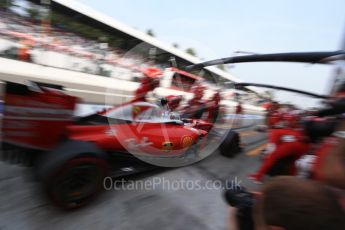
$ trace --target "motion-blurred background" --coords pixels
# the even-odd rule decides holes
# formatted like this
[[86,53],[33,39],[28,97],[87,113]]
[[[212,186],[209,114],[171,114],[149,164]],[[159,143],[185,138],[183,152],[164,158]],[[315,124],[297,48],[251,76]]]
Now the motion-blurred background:
[[[204,3],[198,1],[182,2],[139,1],[45,0],[0,0],[0,80],[24,84],[30,81],[61,85],[68,94],[78,97],[80,101],[74,115],[78,117],[91,114],[113,105],[119,105],[132,99],[148,68],[156,68],[164,73],[159,86],[149,97],[153,100],[171,95],[183,95],[183,106],[193,97],[192,89],[195,84],[200,82],[205,88],[205,98],[209,100],[216,90],[221,93],[224,116],[219,128],[235,128],[241,137],[243,152],[234,158],[228,159],[216,152],[205,160],[187,167],[156,171],[129,178],[138,181],[152,181],[158,178],[170,181],[190,180],[205,185],[209,182],[222,183],[229,178],[255,190],[258,186],[247,180],[247,175],[259,166],[261,152],[268,135],[254,131],[255,126],[263,123],[265,106],[269,100],[277,100],[283,105],[294,105],[298,108],[317,107],[319,101],[305,100],[290,93],[278,93],[254,87],[237,90],[231,87],[231,83],[245,81],[276,84],[324,94],[328,93],[329,83],[333,68],[300,64],[294,67],[288,64],[245,64],[239,67],[221,65],[191,72],[182,71],[185,66],[210,59],[246,53],[267,52],[335,50],[340,46],[344,19],[342,0],[331,3],[313,3],[285,2],[277,5],[276,1],[248,3],[248,9],[242,3],[221,1]],[[109,191],[86,208],[66,213],[52,206],[44,197],[37,182],[32,181],[30,170],[20,166],[9,165],[0,162],[0,229],[153,229],[224,229],[228,220],[227,206],[221,197],[222,191],[221,186],[198,190],[166,189],[162,184],[151,190],[131,190]],[[241,121],[229,124],[233,120],[238,104],[243,108]],[[314,19],[319,22],[327,20],[324,24],[312,23]],[[164,34],[164,27],[170,28],[169,33]],[[195,15],[205,15],[203,21]],[[179,18],[180,13],[186,14],[185,18]],[[116,13],[123,22],[117,20]],[[169,18],[162,17],[169,13]],[[196,17],[195,21],[187,20]]]

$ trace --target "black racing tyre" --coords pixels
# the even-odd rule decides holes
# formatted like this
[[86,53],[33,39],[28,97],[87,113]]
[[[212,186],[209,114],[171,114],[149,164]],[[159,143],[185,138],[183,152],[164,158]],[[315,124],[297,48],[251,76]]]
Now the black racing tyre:
[[103,188],[104,179],[109,173],[109,167],[107,162],[103,158],[88,156],[81,156],[69,160],[65,162],[45,177],[42,182],[49,199],[53,201],[54,204],[64,209],[74,209],[83,206],[93,199]]
[[34,166],[35,173],[38,180],[42,183],[44,190],[48,196],[48,197],[56,206],[66,209],[72,209],[80,207],[86,204],[102,190],[104,178],[108,176],[110,172],[110,168],[108,161],[107,154],[102,151],[93,143],[82,141],[67,140],[59,145],[51,151],[42,154]]
[[234,131],[230,130],[227,134],[225,138],[219,147],[219,150],[222,155],[228,157],[233,157],[237,154],[241,152],[242,150],[240,143],[240,137],[238,133]]

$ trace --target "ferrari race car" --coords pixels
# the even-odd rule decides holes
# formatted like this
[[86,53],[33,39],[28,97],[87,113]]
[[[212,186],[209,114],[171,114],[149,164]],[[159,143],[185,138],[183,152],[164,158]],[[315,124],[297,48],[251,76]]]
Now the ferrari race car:
[[[2,159],[14,163],[23,163],[33,166],[35,177],[41,182],[46,193],[53,202],[60,207],[68,209],[80,207],[85,204],[102,190],[104,180],[107,176],[118,177],[149,170],[160,167],[172,167],[183,166],[200,160],[202,151],[212,132],[213,124],[202,120],[194,119],[180,119],[179,115],[171,112],[158,105],[143,101],[132,101],[85,117],[77,118],[73,117],[78,98],[65,94],[60,86],[34,83],[29,86],[7,82],[5,88],[2,134]],[[212,140],[217,142],[225,140],[220,147],[220,151],[231,151],[233,134],[229,132]]]

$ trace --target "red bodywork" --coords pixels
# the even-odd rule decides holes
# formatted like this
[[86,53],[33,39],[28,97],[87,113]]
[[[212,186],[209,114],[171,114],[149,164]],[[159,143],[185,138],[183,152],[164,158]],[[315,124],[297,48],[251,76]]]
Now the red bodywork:
[[162,156],[173,156],[182,154],[193,144],[197,141],[199,137],[205,136],[207,132],[203,130],[198,130],[191,128],[187,128],[183,125],[154,123],[142,123],[141,122],[132,124],[100,125],[85,126],[75,125],[67,126],[67,134],[69,139],[76,140],[89,141],[95,143],[100,148],[106,151],[114,152],[118,151],[123,152],[129,151],[145,155]]
[[85,141],[94,143],[101,149],[107,152],[134,152],[140,154],[155,156],[178,156],[186,153],[190,146],[197,143],[203,137],[207,135],[209,130],[212,128],[212,124],[204,121],[191,119],[184,121],[168,118],[170,117],[159,117],[161,113],[166,112],[156,105],[141,101],[133,101],[78,120],[73,120],[73,112],[77,102],[77,98],[64,94],[62,90],[57,90],[45,87],[37,87],[37,92],[25,86],[20,86],[26,89],[25,95],[21,95],[16,89],[13,93],[7,89],[5,99],[4,125],[2,129],[3,133],[3,143],[7,143],[26,148],[48,150],[53,148],[66,139]]
[[2,132],[2,142],[35,149],[41,149],[45,150],[54,147],[65,133],[65,127],[72,124],[73,113],[77,102],[77,98],[64,94],[60,90],[44,87],[37,87],[33,89],[22,86],[11,84],[11,87],[8,87],[4,98],[5,103],[4,110],[4,114]]

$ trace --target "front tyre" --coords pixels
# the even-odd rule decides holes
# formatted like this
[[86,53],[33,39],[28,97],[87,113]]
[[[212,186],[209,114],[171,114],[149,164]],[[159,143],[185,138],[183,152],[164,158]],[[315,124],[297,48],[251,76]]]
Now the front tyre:
[[240,137],[238,133],[234,131],[230,130],[227,134],[225,138],[219,147],[219,150],[222,155],[228,157],[234,157],[234,156],[242,151],[242,149],[240,145]]

